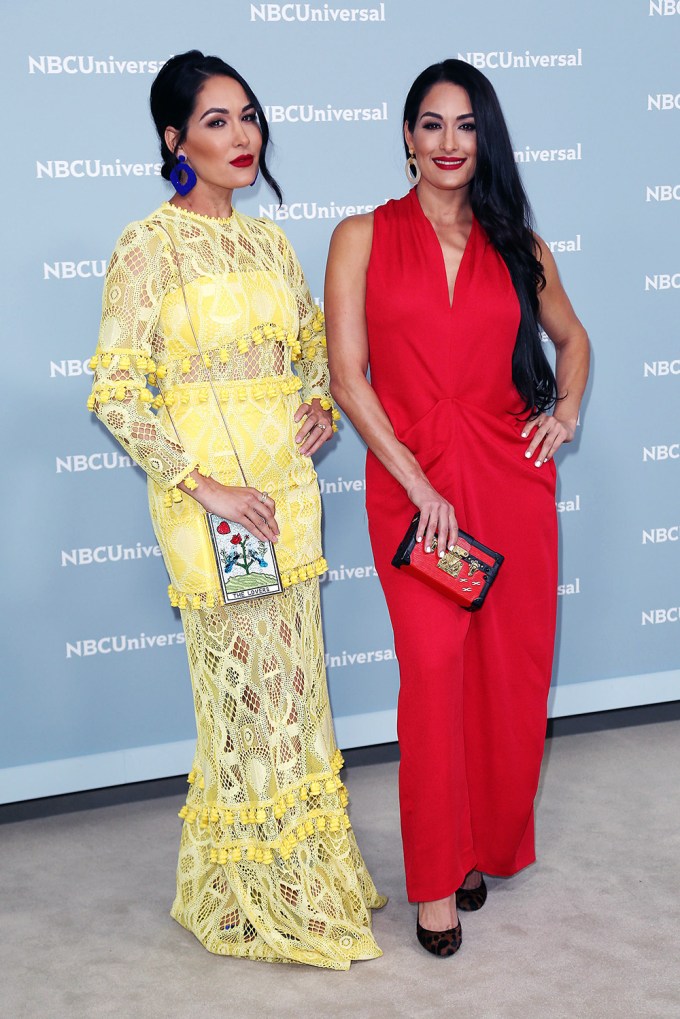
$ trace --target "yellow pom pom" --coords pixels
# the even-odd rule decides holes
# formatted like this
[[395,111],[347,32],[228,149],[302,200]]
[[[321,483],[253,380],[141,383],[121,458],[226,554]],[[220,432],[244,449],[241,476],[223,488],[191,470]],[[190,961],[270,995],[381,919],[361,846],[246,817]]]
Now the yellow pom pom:
[[185,804],[179,812],[178,817],[182,819],[186,818],[188,814],[188,808]]
[[126,387],[123,385],[121,385],[116,388],[115,392],[115,396],[118,401],[122,401],[126,399]]
[[321,791],[320,783],[317,781],[313,781],[310,786],[310,793],[313,795],[319,795]]
[[262,343],[264,338],[262,333],[258,330],[254,330],[251,335],[253,344],[258,345]]
[[266,813],[264,808],[258,808],[256,815],[256,819],[257,823],[264,823],[266,820]]
[[304,841],[307,837],[307,832],[305,828],[304,824],[300,824],[296,830],[296,834],[299,841]]
[[119,365],[120,369],[126,370],[130,368],[130,359],[128,355],[121,355],[119,359]]
[[212,360],[207,354],[204,359],[206,369],[211,369],[212,365]]
[[255,861],[261,864],[264,860],[264,851],[261,849],[257,849],[255,853]]
[[192,598],[192,609],[200,609],[201,605],[201,600],[199,595],[195,594]]
[[215,824],[219,819],[219,813],[217,809],[213,806],[210,811],[210,821]]
[[187,598],[185,594],[181,594],[179,598],[179,600],[178,605],[180,609],[185,609],[187,606]]
[[322,816],[317,818],[316,823],[318,831],[323,832],[326,827],[326,818]]
[[219,358],[221,364],[226,364],[228,360],[228,352],[227,348],[223,347],[219,349]]
[[108,402],[111,398],[111,393],[109,389],[104,387],[99,390],[98,396],[99,402],[104,403]]
[[220,865],[225,865],[228,861],[228,853],[226,849],[220,849],[218,856],[218,861]]
[[295,798],[292,791],[286,795],[285,800],[288,807],[294,806],[295,802]]
[[299,797],[301,801],[305,801],[308,799],[308,795],[306,787],[302,787],[299,792]]
[[323,410],[330,410],[332,406],[331,401],[327,398],[322,398],[320,401],[320,405]]
[[239,847],[235,847],[231,853],[231,858],[232,862],[238,862],[242,859],[241,851]]
[[155,372],[157,379],[164,379],[167,374],[167,368],[163,365],[159,365],[155,370]]
[[105,353],[101,358],[101,362],[102,366],[106,368],[110,367],[112,360],[112,355],[109,353]]
[[325,784],[325,792],[328,794],[332,794],[336,789],[335,783],[332,779],[328,779]]
[[99,361],[98,355],[93,355],[90,359],[88,363],[88,367],[93,371],[97,368]]
[[251,861],[255,861],[256,851],[254,846],[248,846],[246,853],[246,860]]
[[233,825],[234,821],[234,816],[231,810],[227,809],[225,812],[224,817],[225,824],[229,825]]
[[96,401],[94,396],[92,393],[87,400],[87,408],[89,411],[93,411],[95,406]]
[[181,363],[181,369],[184,374],[188,374],[191,370],[191,361],[189,357],[184,357]]

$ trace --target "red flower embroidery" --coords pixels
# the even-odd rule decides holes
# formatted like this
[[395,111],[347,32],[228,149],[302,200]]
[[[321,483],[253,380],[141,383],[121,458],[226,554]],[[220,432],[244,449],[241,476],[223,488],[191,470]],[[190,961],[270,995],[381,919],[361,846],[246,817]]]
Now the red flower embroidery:
[[217,528],[217,532],[222,535],[226,535],[226,534],[230,533],[230,528],[228,523],[223,520],[218,524]]
[[237,544],[241,544],[242,542],[242,538],[240,534],[235,534],[231,539],[231,543],[235,545]]

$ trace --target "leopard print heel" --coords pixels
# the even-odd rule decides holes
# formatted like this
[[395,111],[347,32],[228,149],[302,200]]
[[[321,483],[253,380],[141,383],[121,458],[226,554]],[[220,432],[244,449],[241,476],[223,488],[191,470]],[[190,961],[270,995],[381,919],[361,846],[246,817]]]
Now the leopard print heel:
[[487,887],[482,875],[480,883],[476,888],[472,889],[459,888],[456,892],[456,902],[457,908],[466,911],[475,911],[481,909],[487,898]]
[[424,929],[417,920],[416,932],[419,943],[430,953],[439,957],[449,957],[456,953],[462,944],[462,931],[460,921],[455,928],[438,932]]

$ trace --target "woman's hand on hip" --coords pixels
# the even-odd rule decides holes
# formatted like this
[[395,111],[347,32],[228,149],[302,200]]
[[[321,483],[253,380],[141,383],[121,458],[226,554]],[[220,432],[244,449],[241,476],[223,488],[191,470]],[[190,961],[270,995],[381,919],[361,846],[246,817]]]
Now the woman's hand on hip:
[[535,466],[539,467],[553,457],[555,453],[563,443],[571,442],[575,434],[575,422],[562,421],[556,416],[543,413],[527,421],[522,432],[522,437],[526,438],[535,427],[535,432],[525,453],[527,460],[535,455]]
[[408,491],[409,498],[420,511],[420,519],[416,537],[416,541],[424,541],[426,552],[432,551],[435,534],[437,535],[437,549],[440,557],[455,546],[458,536],[458,526],[453,505],[436,492],[429,482],[422,480],[414,484]]
[[279,535],[279,528],[275,518],[276,505],[272,497],[267,493],[251,487],[237,487],[224,486],[212,478],[201,477],[198,489],[191,493],[207,512],[243,525],[256,537],[268,541],[277,542]]
[[303,455],[312,455],[333,435],[331,410],[322,409],[320,401],[315,399],[308,403],[303,403],[298,409],[294,417],[294,422],[300,422],[304,418],[302,425],[295,437],[295,441],[300,447],[299,451]]

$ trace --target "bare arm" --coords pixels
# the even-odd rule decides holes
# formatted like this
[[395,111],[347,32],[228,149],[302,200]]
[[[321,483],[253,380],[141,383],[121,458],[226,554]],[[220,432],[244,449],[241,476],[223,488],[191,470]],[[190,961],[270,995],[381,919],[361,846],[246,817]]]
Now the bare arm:
[[[536,429],[525,455],[531,458],[540,445],[536,458],[537,467],[551,458],[562,443],[573,441],[580,407],[588,376],[590,356],[590,345],[586,331],[576,315],[561,282],[554,257],[545,243],[537,238],[541,250],[536,253],[543,265],[547,284],[540,295],[539,321],[556,349],[556,374],[558,401],[552,415],[542,414],[530,425],[536,425]],[[528,436],[530,428],[526,427],[522,435]]]
[[418,541],[425,537],[426,547],[431,547],[434,534],[438,532],[440,552],[454,544],[457,536],[457,526],[453,507],[435,491],[410,450],[397,439],[390,421],[367,377],[369,350],[365,310],[366,276],[372,243],[373,215],[369,214],[345,219],[335,230],[331,243],[326,275],[325,308],[332,396],[354,425],[372,452],[404,488],[409,498],[421,512]]

